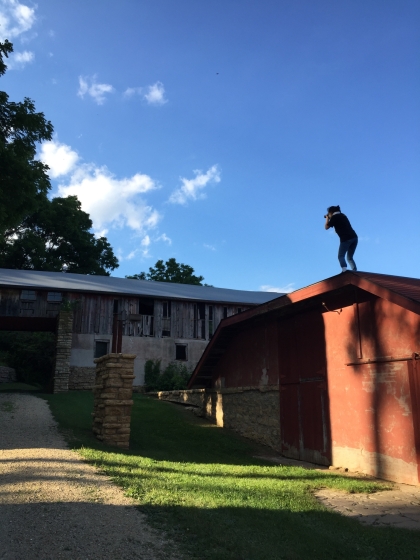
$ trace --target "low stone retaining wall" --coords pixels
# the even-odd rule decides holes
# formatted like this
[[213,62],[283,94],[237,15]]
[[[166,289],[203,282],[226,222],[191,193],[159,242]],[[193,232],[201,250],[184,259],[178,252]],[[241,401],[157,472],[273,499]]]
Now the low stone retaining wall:
[[280,451],[280,419],[279,386],[262,386],[260,387],[250,387],[217,389],[196,389],[181,391],[169,391],[154,393],[159,399],[196,407],[200,414],[222,427],[228,428],[252,440],[270,447],[276,451]]
[[17,378],[16,377],[16,372],[14,368],[12,368],[5,366],[0,366],[0,383],[5,383],[16,382]]
[[94,367],[88,367],[70,366],[69,383],[69,390],[93,390],[95,384],[96,368]]
[[109,445],[125,448],[129,447],[131,412],[133,403],[132,396],[132,389],[134,377],[134,360],[137,355],[125,354],[108,354],[94,360],[97,365],[94,391],[93,431],[98,439]]

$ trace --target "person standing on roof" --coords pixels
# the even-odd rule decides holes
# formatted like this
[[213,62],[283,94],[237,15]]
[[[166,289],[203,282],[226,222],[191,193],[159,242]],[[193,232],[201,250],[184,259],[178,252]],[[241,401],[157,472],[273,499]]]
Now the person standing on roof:
[[341,213],[340,206],[330,206],[327,210],[328,214],[323,217],[326,218],[325,227],[326,231],[333,226],[340,239],[340,242],[338,254],[338,259],[342,268],[342,272],[347,271],[347,264],[345,258],[347,253],[347,261],[352,271],[357,271],[356,263],[353,258],[358,242],[358,237],[351,225],[349,220],[345,214]]

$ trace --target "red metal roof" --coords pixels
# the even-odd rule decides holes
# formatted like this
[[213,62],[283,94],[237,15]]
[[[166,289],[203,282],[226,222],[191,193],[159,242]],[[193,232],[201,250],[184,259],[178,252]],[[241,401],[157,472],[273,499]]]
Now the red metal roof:
[[405,277],[387,275],[367,272],[357,272],[357,275],[362,277],[370,281],[391,291],[399,294],[407,298],[420,302],[420,279]]

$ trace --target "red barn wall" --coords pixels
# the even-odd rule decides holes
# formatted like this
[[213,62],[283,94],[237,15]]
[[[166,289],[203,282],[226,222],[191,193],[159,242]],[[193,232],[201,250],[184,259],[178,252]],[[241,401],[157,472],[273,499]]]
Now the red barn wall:
[[[417,419],[419,404],[417,394],[409,388],[414,380],[411,372],[412,362],[389,360],[408,356],[420,349],[420,320],[419,316],[392,303],[376,297],[367,297],[365,302],[344,307],[341,313],[329,312],[324,313],[332,448],[332,464],[405,483],[418,484],[419,478],[416,439],[419,427]],[[361,362],[378,359],[385,360],[378,363],[365,364]],[[345,365],[349,363],[358,363],[358,365]]]
[[278,384],[278,362],[277,339],[277,321],[271,320],[243,329],[235,335],[228,348],[218,363],[216,376],[213,380],[213,387],[253,387]]

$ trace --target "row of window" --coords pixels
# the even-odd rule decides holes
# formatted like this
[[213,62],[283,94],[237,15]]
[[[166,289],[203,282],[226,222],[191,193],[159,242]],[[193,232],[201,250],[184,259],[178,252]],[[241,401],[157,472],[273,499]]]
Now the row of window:
[[[175,344],[175,360],[182,361],[188,361],[188,344]],[[95,346],[94,357],[98,358],[109,353],[109,341],[100,341],[95,341]]]
[[[22,290],[21,293],[20,297],[21,301],[35,301],[37,297],[37,294],[35,290]],[[56,303],[60,303],[62,300],[62,296],[61,292],[50,291],[52,292],[47,292],[47,302]]]

